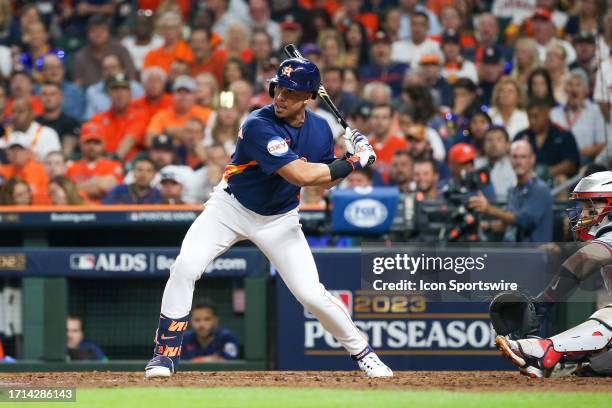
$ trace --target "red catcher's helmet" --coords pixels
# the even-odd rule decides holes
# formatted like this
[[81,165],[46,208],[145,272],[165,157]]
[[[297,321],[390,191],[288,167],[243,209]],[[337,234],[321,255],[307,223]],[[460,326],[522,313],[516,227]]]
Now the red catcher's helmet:
[[570,224],[576,238],[585,241],[593,239],[603,228],[608,226],[612,227],[612,171],[605,171],[595,173],[580,180],[569,198],[576,202],[576,206],[567,210]]

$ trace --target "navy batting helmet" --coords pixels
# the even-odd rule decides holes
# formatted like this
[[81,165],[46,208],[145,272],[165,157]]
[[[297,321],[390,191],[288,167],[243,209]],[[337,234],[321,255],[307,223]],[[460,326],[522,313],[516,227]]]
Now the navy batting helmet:
[[278,68],[276,76],[270,79],[269,92],[270,96],[274,98],[274,89],[277,85],[295,91],[308,91],[312,92],[312,98],[315,99],[321,81],[320,74],[318,67],[312,61],[302,58],[291,58],[283,61]]

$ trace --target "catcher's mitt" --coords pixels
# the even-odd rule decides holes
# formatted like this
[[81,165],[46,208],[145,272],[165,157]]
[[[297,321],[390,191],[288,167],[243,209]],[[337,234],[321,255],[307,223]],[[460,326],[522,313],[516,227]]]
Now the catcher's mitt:
[[537,333],[541,324],[541,319],[536,310],[536,306],[533,299],[522,293],[514,291],[498,293],[492,300],[489,307],[489,312],[492,325],[497,334],[507,336],[514,338],[521,338]]

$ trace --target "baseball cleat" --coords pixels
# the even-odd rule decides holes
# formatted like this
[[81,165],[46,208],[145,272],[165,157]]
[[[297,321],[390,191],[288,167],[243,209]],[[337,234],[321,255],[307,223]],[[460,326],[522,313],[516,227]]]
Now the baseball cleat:
[[508,339],[504,336],[498,335],[495,340],[497,346],[503,356],[508,359],[515,365],[520,368],[526,367],[527,363],[521,352],[517,342]]
[[365,373],[367,377],[372,378],[392,377],[393,373],[391,369],[382,362],[379,358],[373,351],[369,351],[366,355],[357,360],[359,368]]
[[533,379],[542,378],[544,377],[544,374],[542,370],[536,367],[532,366],[527,366],[519,368],[519,372],[523,375]]
[[497,336],[495,339],[495,344],[504,357],[511,361],[514,365],[518,367],[521,374],[530,378],[537,378],[550,377],[553,372],[553,369],[562,355],[555,351],[550,340],[538,339],[537,338],[513,341],[515,340],[510,340],[503,336]]
[[149,362],[145,368],[145,379],[160,378],[168,378],[173,374],[174,370],[174,365],[173,361],[169,357],[163,356],[155,355]]

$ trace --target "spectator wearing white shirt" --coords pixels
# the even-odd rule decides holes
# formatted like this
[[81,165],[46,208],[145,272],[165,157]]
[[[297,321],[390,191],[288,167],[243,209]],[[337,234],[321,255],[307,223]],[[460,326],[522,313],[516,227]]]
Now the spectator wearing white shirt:
[[281,45],[281,36],[280,25],[270,18],[270,11],[268,3],[266,0],[250,0],[249,4],[250,28],[253,30],[258,29],[263,29],[268,33],[272,40],[273,49],[278,49]]
[[159,36],[154,33],[154,19],[152,10],[138,10],[137,16],[133,28],[133,35],[127,36],[120,42],[128,51],[137,71],[142,71],[144,59],[147,53],[152,50],[160,47],[164,44],[164,40]]
[[574,135],[581,155],[588,162],[594,159],[605,147],[606,139],[605,121],[599,107],[593,102],[588,100],[589,84],[588,78],[582,69],[575,69],[570,72],[565,81],[565,90],[568,97],[566,105],[553,108],[550,114],[552,122],[565,130],[571,131]]
[[[36,155],[38,161],[42,162],[48,153],[52,151],[61,151],[61,147],[60,140],[56,131],[40,124],[34,120],[35,116],[29,99],[25,97],[21,97],[14,100],[11,116],[13,127],[13,131],[10,136],[20,140]],[[4,148],[8,147],[6,138],[0,138],[0,148]]]
[[399,0],[399,7],[401,12],[401,16],[399,34],[399,39],[410,39],[411,32],[410,27],[411,21],[410,16],[417,11],[427,14],[429,21],[429,30],[428,35],[438,35],[441,31],[441,26],[438,18],[435,13],[425,7],[416,0]]
[[513,78],[506,76],[501,79],[496,85],[493,91],[491,107],[488,112],[493,124],[504,127],[508,133],[511,141],[521,131],[525,129],[529,126],[528,116],[524,109],[524,97],[519,83]]
[[0,45],[0,76],[6,78],[10,77],[12,70],[12,62],[13,60],[11,50],[10,48],[4,45]]
[[607,121],[609,127],[612,127],[612,111],[611,107],[612,95],[612,56],[611,52],[612,48],[612,10],[609,10],[603,19],[604,31],[603,35],[598,38],[598,50],[596,54],[600,61],[598,69],[595,76],[595,82],[593,99],[599,104],[603,114]]
[[603,33],[598,36],[596,41],[597,43],[597,47],[596,56],[603,61],[611,59],[610,58],[612,47],[612,9],[609,9],[604,16],[602,20],[601,24],[603,28]]
[[194,172],[190,182],[190,195],[184,201],[194,203],[199,203],[207,201],[212,193],[215,187],[221,180],[226,166],[228,162],[228,155],[223,146],[223,145],[216,143],[206,148],[207,161],[205,165]]
[[423,55],[441,55],[439,44],[437,42],[427,38],[427,34],[429,29],[429,20],[427,14],[423,12],[416,11],[410,17],[411,25],[410,23],[411,40],[398,40],[393,42],[391,52],[391,58],[393,61],[407,63],[412,67],[416,67],[418,63]]
[[476,67],[474,63],[463,58],[461,53],[463,52],[460,39],[460,35],[454,30],[449,30],[444,33],[442,37],[442,50],[445,61],[442,72],[443,77],[452,85],[458,78],[466,78],[471,80],[476,84],[478,84],[478,75]]
[[565,63],[568,65],[574,62],[576,58],[576,54],[572,45],[567,41],[556,38],[556,29],[552,21],[552,16],[549,10],[542,8],[537,8],[534,13],[531,19],[533,31],[533,35],[539,55],[541,60],[545,60],[549,45],[556,42],[561,45],[565,51]]

